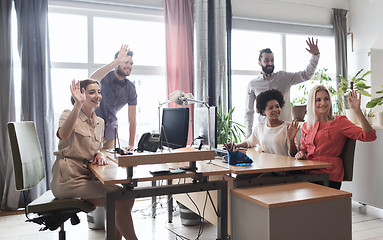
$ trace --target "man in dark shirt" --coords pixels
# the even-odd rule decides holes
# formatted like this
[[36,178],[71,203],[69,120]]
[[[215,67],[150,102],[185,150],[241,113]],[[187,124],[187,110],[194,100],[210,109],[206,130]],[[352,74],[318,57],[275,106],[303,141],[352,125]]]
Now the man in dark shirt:
[[129,146],[127,146],[127,150],[133,150],[136,131],[136,115],[137,95],[135,85],[125,77],[130,75],[133,68],[133,59],[132,61],[133,52],[128,49],[128,45],[122,45],[120,51],[116,53],[114,61],[102,67],[92,74],[90,78],[97,80],[101,82],[101,93],[103,98],[99,107],[95,111],[98,116],[104,119],[105,123],[104,147],[109,149],[114,147],[115,133],[115,129],[118,125],[118,120],[116,116],[117,112],[127,104],[128,104],[129,139]]

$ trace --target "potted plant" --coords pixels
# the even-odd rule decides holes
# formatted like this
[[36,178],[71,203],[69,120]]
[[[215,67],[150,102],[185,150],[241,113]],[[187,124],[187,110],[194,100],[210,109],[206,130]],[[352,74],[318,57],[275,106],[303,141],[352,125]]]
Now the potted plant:
[[307,85],[306,83],[302,83],[298,85],[298,90],[303,93],[303,95],[293,98],[290,102],[292,108],[291,112],[292,114],[292,118],[298,121],[304,121],[304,118],[306,114],[307,104],[307,98],[308,94]]
[[[362,73],[364,69],[360,69],[353,77],[349,77],[349,79],[347,79],[342,76],[338,76],[341,80],[341,81],[338,86],[339,86],[339,90],[335,93],[338,97],[338,101],[340,102],[340,107],[343,107],[343,111],[350,120],[351,121],[355,123],[358,123],[358,121],[351,110],[347,99],[348,98],[348,94],[349,92],[354,90],[359,93],[360,93],[365,96],[370,97],[372,97],[370,93],[366,91],[368,89],[372,87],[366,84],[366,82],[365,77],[370,74],[371,74],[371,71],[367,71],[364,73]],[[362,74],[361,76],[359,75]]]
[[344,93],[348,93],[350,89],[350,91],[355,90],[365,96],[371,97],[371,94],[365,90],[371,88],[371,86],[368,86],[365,82],[367,81],[364,79],[367,75],[371,74],[371,71],[367,71],[360,77],[358,77],[362,72],[365,69],[360,69],[354,76],[349,79],[349,85],[348,83],[348,79],[344,78],[344,77],[339,75],[338,78],[342,79],[341,80],[339,84],[339,92]]
[[373,124],[373,118],[375,117],[375,113],[373,112],[371,108],[369,110],[365,109],[363,109],[363,113],[366,118],[371,125]]
[[[379,96],[381,97],[376,97],[372,99],[366,104],[366,108],[370,108],[371,109],[377,106],[379,106],[383,104],[383,96]],[[379,125],[383,126],[383,112],[379,112],[378,115],[378,121]],[[382,86],[382,90],[376,92],[376,94],[382,94],[383,92],[383,84]]]
[[219,98],[219,104],[217,116],[217,144],[222,144],[228,142],[233,142],[237,143],[241,141],[241,138],[245,136],[244,126],[232,120],[232,115],[235,109],[235,107],[229,110],[228,114],[224,114],[223,109],[221,98]]
[[[298,89],[301,94],[301,95],[296,97],[292,99],[291,103],[292,111],[292,115],[293,119],[297,119],[299,121],[303,121],[306,113],[306,109],[308,93],[309,93],[308,88],[309,85],[313,85],[313,86],[318,84],[326,86],[329,90],[332,95],[336,92],[332,84],[332,79],[327,73],[328,69],[326,68],[322,68],[324,69],[320,69],[315,73],[314,78],[312,81],[304,82],[298,85]],[[340,108],[335,108],[338,109]]]

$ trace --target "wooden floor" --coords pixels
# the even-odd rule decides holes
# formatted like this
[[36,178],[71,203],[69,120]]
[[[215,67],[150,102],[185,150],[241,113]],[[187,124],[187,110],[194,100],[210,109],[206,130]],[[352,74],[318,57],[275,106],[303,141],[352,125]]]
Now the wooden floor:
[[[137,235],[139,239],[149,240],[184,239],[196,239],[199,231],[199,226],[182,226],[180,217],[178,205],[175,210],[173,223],[167,223],[166,202],[165,198],[159,201],[162,203],[158,205],[157,218],[150,218],[150,199],[136,201],[133,216]],[[353,202],[352,205],[352,231],[353,240],[357,240],[378,239],[383,240],[383,210]],[[52,232],[48,231],[42,232],[38,231],[40,226],[33,223],[26,223],[24,214],[0,216],[0,239],[5,240],[15,240],[19,239],[28,240],[51,240],[58,239],[58,235],[57,231]],[[79,225],[73,226],[68,223],[66,224],[67,240],[80,239],[104,240],[104,230],[91,230],[88,226],[86,214],[79,214],[81,222]],[[199,239],[204,240],[211,240],[216,239],[216,228],[209,223],[205,223],[202,235]],[[185,237],[186,238],[177,237],[173,232]]]

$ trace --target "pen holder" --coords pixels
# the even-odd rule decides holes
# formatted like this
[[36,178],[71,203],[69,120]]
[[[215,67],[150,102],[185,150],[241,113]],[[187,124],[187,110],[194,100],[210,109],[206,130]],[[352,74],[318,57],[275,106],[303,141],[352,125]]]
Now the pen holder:
[[246,165],[250,165],[253,163],[252,159],[251,159],[245,154],[239,151],[235,151],[228,154],[228,161],[229,165],[242,166]]

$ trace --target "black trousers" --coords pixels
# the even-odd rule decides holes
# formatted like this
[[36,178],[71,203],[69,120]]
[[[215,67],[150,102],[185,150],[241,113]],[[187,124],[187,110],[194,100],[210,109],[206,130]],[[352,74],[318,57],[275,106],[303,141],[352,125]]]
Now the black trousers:
[[[328,187],[340,190],[342,183],[343,182],[337,182],[329,180],[329,185]],[[321,185],[323,185],[323,182],[313,182],[313,183]]]
[[329,187],[334,188],[340,190],[342,183],[342,182],[329,181]]

